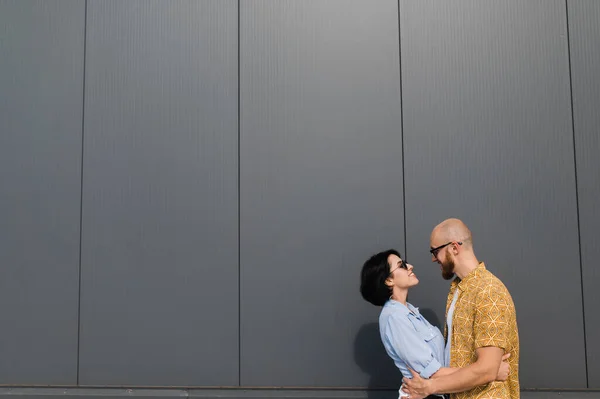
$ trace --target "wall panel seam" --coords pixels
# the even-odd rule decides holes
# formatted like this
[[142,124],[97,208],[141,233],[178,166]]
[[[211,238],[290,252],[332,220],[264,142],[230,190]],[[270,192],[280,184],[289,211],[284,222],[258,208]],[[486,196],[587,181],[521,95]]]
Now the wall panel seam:
[[79,227],[79,235],[78,286],[77,337],[76,384],[79,385],[80,379],[80,348],[81,314],[81,293],[82,259],[82,243],[83,211],[84,158],[84,142],[85,120],[85,94],[86,72],[86,58],[87,36],[87,9],[88,1],[85,0],[84,9],[83,56],[83,68],[82,103],[81,139],[80,173],[80,204]]
[[583,275],[583,265],[581,243],[580,209],[577,167],[577,156],[575,130],[575,119],[573,99],[573,82],[572,78],[571,51],[570,40],[568,0],[565,0],[566,37],[567,41],[567,52],[568,60],[570,100],[571,112],[572,141],[575,181],[575,192],[576,200],[577,222],[578,242],[581,290],[582,316],[584,339],[584,356],[586,372],[586,387],[589,388],[589,370],[587,354],[587,340],[585,316],[585,301]]

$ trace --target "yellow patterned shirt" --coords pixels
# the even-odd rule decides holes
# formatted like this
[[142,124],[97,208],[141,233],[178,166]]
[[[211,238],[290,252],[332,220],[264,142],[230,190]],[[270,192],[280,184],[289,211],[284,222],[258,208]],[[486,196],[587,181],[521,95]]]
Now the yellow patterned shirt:
[[[464,367],[476,362],[476,349],[481,347],[492,346],[503,348],[506,353],[512,353],[509,359],[510,371],[508,379],[503,382],[495,381],[485,385],[479,386],[468,391],[451,394],[451,399],[515,399],[520,397],[520,391],[518,375],[519,349],[519,341],[515,307],[511,296],[504,284],[487,269],[482,261],[478,267],[466,276],[462,281],[457,278],[452,282],[447,302],[446,317],[457,288],[460,292],[453,313],[450,355],[450,367]],[[447,338],[447,326],[443,335]]]

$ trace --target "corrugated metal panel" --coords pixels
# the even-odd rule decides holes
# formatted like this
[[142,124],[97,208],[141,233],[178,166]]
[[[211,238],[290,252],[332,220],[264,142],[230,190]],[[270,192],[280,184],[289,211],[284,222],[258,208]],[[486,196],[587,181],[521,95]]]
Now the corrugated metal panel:
[[568,1],[569,28],[574,125],[577,171],[578,192],[584,301],[589,388],[600,388],[600,323],[600,273],[598,269],[597,254],[600,243],[598,228],[600,224],[600,160],[598,156],[600,150],[600,2],[592,0]]
[[85,385],[214,386],[238,385],[238,150],[237,1],[112,1],[88,1],[85,121],[80,380]]
[[570,104],[569,74],[565,3],[560,1],[465,1],[447,3],[400,1],[405,163],[407,237],[408,257],[423,270],[421,287],[412,297],[418,305],[435,309],[440,320],[444,320],[444,309],[448,284],[441,279],[438,266],[432,264],[428,251],[429,235],[436,224],[449,217],[459,217],[468,224],[474,235],[476,254],[509,288],[517,308],[521,347],[520,375],[522,388],[586,388],[578,240],[577,212]]
[[0,384],[75,384],[77,379],[77,344],[81,177],[81,155],[85,3],[77,0],[0,1],[0,266],[0,312],[2,319],[0,338]]
[[402,149],[400,106],[397,1],[250,0],[241,3],[241,308],[241,384],[253,386],[397,386],[400,375],[384,352],[377,331],[377,308],[363,301],[359,292],[359,274],[362,264],[371,254],[390,247],[403,247]]

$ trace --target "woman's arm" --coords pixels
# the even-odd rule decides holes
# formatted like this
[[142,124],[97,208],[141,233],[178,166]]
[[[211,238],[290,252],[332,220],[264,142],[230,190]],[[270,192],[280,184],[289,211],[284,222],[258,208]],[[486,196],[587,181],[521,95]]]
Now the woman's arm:
[[400,314],[392,314],[389,318],[386,324],[382,327],[383,331],[382,338],[385,346],[390,348],[400,358],[401,362],[398,366],[404,376],[410,375],[409,369],[414,370],[425,378],[429,378],[441,368],[443,359],[437,359],[432,350],[407,317],[406,315]]

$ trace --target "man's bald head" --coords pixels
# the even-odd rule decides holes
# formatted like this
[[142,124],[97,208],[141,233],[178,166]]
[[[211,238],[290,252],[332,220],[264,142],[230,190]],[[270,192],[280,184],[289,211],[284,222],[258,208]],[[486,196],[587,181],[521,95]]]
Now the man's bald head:
[[445,220],[436,226],[433,230],[430,238],[432,243],[440,243],[437,245],[441,245],[447,242],[462,242],[464,247],[468,248],[472,247],[472,237],[471,232],[467,226],[460,220],[455,218],[451,218]]

